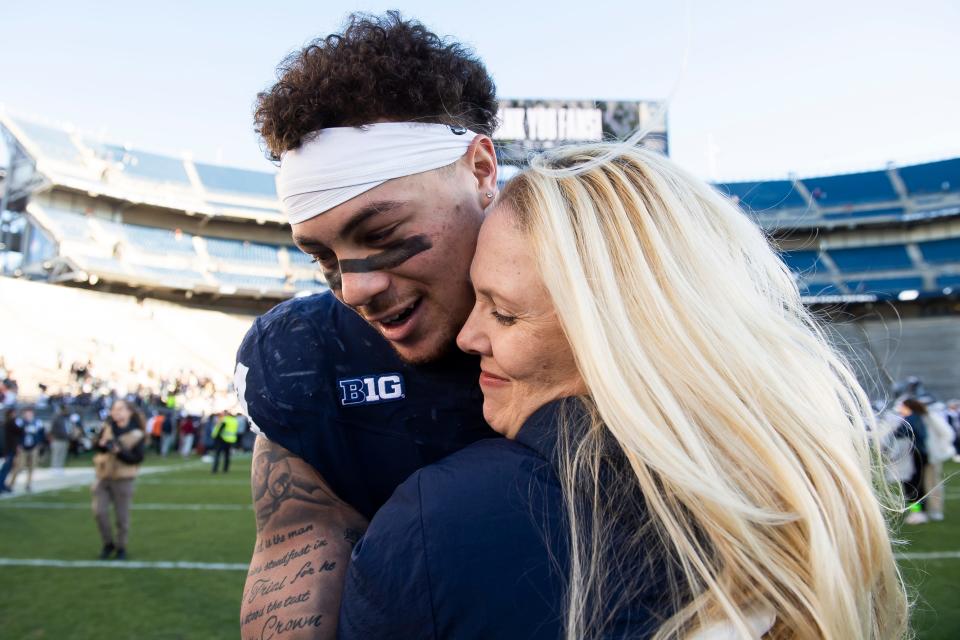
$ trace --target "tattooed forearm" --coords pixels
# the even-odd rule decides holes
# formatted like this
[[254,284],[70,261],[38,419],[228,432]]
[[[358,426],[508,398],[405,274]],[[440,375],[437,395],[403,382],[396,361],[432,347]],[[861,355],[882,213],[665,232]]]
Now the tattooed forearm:
[[295,473],[291,466],[291,454],[283,448],[264,441],[264,446],[256,446],[251,478],[254,506],[257,517],[257,528],[260,533],[270,522],[276,513],[287,503],[294,504],[298,503],[326,507],[332,506],[339,502],[319,478],[313,479],[302,473]]
[[260,437],[255,444],[252,477],[253,498],[257,517],[257,540],[247,577],[240,612],[242,638],[274,640],[331,640],[335,638],[341,593],[351,551],[368,523],[361,516],[332,492],[318,473],[301,459],[275,444]]

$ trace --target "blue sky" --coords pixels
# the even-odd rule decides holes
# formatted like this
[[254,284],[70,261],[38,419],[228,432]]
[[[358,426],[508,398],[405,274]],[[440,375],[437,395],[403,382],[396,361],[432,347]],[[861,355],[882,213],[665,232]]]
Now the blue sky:
[[137,147],[171,153],[189,150],[197,159],[253,168],[269,168],[252,130],[251,111],[256,92],[272,83],[277,62],[312,38],[335,31],[349,11],[397,8],[440,32],[471,44],[487,63],[502,97],[662,99],[676,89],[668,116],[672,156],[706,179],[745,179],[850,171],[960,155],[960,46],[960,3],[948,0],[909,3],[881,1],[717,2],[505,2],[466,3],[425,1],[363,4],[332,1],[246,2],[44,2],[5,2],[0,43],[0,102],[10,111],[76,126]]

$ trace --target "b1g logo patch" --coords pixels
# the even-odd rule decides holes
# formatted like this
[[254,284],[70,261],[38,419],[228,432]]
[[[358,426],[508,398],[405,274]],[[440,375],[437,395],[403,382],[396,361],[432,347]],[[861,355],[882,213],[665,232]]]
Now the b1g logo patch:
[[338,379],[338,384],[340,389],[342,406],[365,405],[401,400],[405,398],[405,388],[403,378],[399,373],[390,373],[388,374],[376,374],[346,379]]

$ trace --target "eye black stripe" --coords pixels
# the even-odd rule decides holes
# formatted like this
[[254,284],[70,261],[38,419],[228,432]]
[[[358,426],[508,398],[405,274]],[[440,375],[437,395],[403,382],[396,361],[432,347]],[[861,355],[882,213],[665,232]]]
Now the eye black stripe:
[[432,248],[432,244],[426,235],[416,235],[405,239],[393,247],[379,253],[360,259],[344,259],[339,262],[339,273],[364,273],[394,268],[399,266],[416,255]]

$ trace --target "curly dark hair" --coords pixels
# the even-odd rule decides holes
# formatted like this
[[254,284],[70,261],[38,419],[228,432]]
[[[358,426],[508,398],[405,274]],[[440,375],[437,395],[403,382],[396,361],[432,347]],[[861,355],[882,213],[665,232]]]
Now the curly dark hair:
[[256,132],[264,139],[270,159],[278,160],[283,152],[297,148],[306,134],[322,128],[341,126],[357,126],[382,121],[417,121],[464,126],[491,136],[496,126],[496,92],[494,82],[483,65],[470,50],[458,43],[445,40],[414,20],[406,20],[395,10],[382,15],[350,14],[342,32],[315,40],[303,49],[288,56],[278,67],[278,82],[268,90],[258,94],[254,118]]

